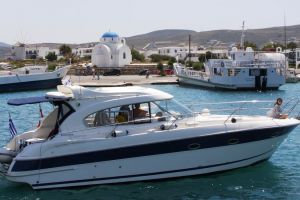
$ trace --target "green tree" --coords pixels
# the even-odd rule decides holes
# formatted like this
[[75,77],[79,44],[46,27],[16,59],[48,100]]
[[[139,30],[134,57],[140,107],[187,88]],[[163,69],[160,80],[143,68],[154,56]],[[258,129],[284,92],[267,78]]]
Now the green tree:
[[248,41],[245,41],[244,43],[244,47],[250,47],[254,50],[256,51],[258,49],[256,44],[252,42]]
[[199,62],[203,63],[206,62],[206,54],[200,54],[200,56],[198,58]]
[[293,50],[297,48],[297,44],[293,42],[290,42],[287,44],[287,48]]
[[176,62],[176,58],[174,57],[170,57],[170,59],[168,61],[168,66],[171,67],[172,67],[175,62]]
[[60,54],[64,56],[65,57],[70,57],[72,53],[72,50],[70,46],[64,44],[59,47]]
[[199,62],[194,62],[192,66],[194,70],[198,70],[199,71],[204,68],[204,67],[203,63]]
[[55,52],[50,52],[44,57],[49,61],[53,61],[57,60],[57,56]]
[[217,56],[211,52],[209,51],[207,51],[206,53],[206,57],[207,61],[209,59],[217,59]]
[[140,52],[134,49],[131,49],[132,58],[133,60],[137,60],[143,62],[145,61],[145,56],[143,54],[139,53]]
[[54,71],[57,65],[54,63],[48,65],[48,70],[50,71]]
[[150,55],[151,61],[154,62],[168,61],[171,57],[166,55],[155,54],[151,54],[153,55]]
[[164,69],[164,67],[162,63],[160,61],[157,65],[157,69],[160,71],[160,75],[163,76],[165,76]]
[[264,44],[264,45],[261,50],[264,51],[274,50],[274,48],[273,43],[268,43]]

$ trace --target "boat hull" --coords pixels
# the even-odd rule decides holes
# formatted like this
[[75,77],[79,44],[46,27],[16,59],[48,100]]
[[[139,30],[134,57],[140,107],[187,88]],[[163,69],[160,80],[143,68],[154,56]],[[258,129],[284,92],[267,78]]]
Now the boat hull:
[[[10,180],[18,182],[24,182],[29,184],[35,189],[40,189],[77,186],[117,183],[147,180],[161,179],[204,174],[223,171],[247,166],[268,159],[287,136],[287,135],[295,126],[276,129],[256,130],[248,132],[235,132],[232,134],[225,134],[221,136],[210,136],[211,138],[204,136],[167,142],[163,143],[140,145],[133,147],[120,148],[93,153],[72,155],[74,157],[49,158],[32,162],[32,160],[22,161],[18,164],[14,161],[6,177]],[[244,135],[244,137],[237,137],[240,135]],[[266,133],[262,134],[264,130]]]
[[0,87],[0,92],[12,92],[30,90],[34,90],[45,89],[54,88],[58,85],[62,84],[61,79],[62,78],[53,78],[55,79],[51,79],[32,81],[21,82],[6,84],[1,84]]
[[65,66],[63,67],[58,69],[52,72],[37,73],[27,74],[16,74],[10,75],[0,76],[0,93],[3,92],[8,92],[23,91],[30,90],[47,89],[56,87],[58,85],[62,84],[61,79],[66,75],[68,70],[69,70],[70,66]]
[[[188,85],[198,87],[198,86],[200,87],[212,89],[216,89],[237,90],[258,90],[252,85],[246,86],[230,85],[213,83],[209,81],[198,79],[197,79],[190,77],[177,75],[179,80],[179,84],[184,85]],[[264,89],[269,90],[276,90],[278,89],[280,85],[278,86],[267,87]]]

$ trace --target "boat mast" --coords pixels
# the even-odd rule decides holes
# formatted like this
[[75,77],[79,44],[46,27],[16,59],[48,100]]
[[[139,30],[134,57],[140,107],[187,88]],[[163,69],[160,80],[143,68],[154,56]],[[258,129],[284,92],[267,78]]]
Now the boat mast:
[[242,30],[241,40],[240,45],[241,49],[244,50],[244,40],[245,36],[244,31],[244,25],[245,21],[243,21]]
[[284,52],[285,60],[285,75],[287,70],[288,70],[289,66],[288,62],[287,61],[287,54],[288,56],[287,51],[287,41],[286,26],[286,20],[285,11],[284,14],[284,36],[285,48]]
[[191,62],[191,36],[189,33],[189,50],[188,54],[189,58],[189,65]]

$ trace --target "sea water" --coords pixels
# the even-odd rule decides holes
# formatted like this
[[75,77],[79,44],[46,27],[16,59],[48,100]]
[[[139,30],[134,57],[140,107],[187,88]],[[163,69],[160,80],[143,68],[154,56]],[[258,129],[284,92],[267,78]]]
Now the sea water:
[[[25,184],[15,183],[10,182],[0,176],[0,199],[83,199],[176,199],[181,200],[204,199],[300,199],[300,126],[290,133],[288,137],[269,160],[256,165],[215,174],[196,176],[165,180],[94,186],[71,189],[56,189],[39,191],[35,191],[29,186]],[[296,84],[287,84],[279,88],[279,90],[263,92],[257,91],[224,91],[206,90],[175,85],[155,85],[147,86],[165,91],[173,95],[179,101],[183,103],[195,111],[206,108],[213,109],[225,107],[228,104],[205,104],[209,103],[256,100],[263,101],[272,101],[267,105],[271,107],[276,98],[281,97],[286,103],[289,99],[300,97],[300,83]],[[6,103],[8,99],[33,96],[42,96],[46,92],[52,90],[40,90],[42,91],[11,93],[0,94],[0,146],[2,146],[9,140],[10,136],[8,125],[8,113],[10,112],[14,123],[19,133],[36,127],[40,116],[38,105],[10,106]],[[50,104],[43,103],[42,108],[45,115],[53,108]],[[263,115],[266,110],[256,110],[256,104],[252,106],[251,112],[260,111]],[[232,108],[236,108],[235,103]]]

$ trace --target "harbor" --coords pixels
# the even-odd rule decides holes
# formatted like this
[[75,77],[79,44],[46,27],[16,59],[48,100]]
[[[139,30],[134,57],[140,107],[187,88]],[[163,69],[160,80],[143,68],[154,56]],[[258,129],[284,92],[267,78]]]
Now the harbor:
[[[300,131],[299,127],[292,131],[288,138],[282,144],[278,150],[268,161],[252,166],[226,172],[209,175],[189,177],[161,181],[139,182],[123,184],[93,186],[86,188],[72,189],[64,189],[33,192],[28,185],[12,183],[4,179],[0,179],[0,184],[1,198],[5,198],[19,199],[25,197],[31,199],[51,199],[58,194],[60,198],[66,198],[73,197],[77,199],[97,196],[101,195],[101,198],[106,199],[113,195],[117,198],[131,198],[148,199],[149,194],[155,198],[159,198],[162,194],[167,195],[170,200],[179,197],[208,198],[213,196],[227,198],[239,196],[241,198],[289,198],[293,199],[298,197],[299,184],[300,180],[298,171],[300,160],[298,156],[299,152]],[[176,85],[152,85],[146,86],[167,92],[175,96],[177,100],[188,106],[194,110],[201,110],[205,108],[213,109],[221,106],[213,103],[250,100],[265,101],[271,101],[265,105],[270,108],[277,97],[282,97],[285,103],[296,96],[300,96],[299,83],[297,84],[286,84],[279,89],[274,91],[260,92],[244,91],[232,94],[232,92],[208,90],[200,90],[196,88],[184,87]],[[19,113],[19,107],[14,107],[7,105],[7,100],[22,97],[40,96],[46,92],[56,90],[41,90],[41,91],[10,93],[2,94],[0,100],[2,114],[0,120],[2,124],[7,123],[8,115],[8,111],[10,111],[18,133],[35,128],[40,118],[38,105],[28,105]],[[8,131],[6,126],[1,126],[1,146],[9,139]],[[52,105],[42,104],[43,113],[46,115],[52,109]],[[261,114],[265,114],[266,111],[261,110]],[[183,190],[173,189],[179,187]],[[227,107],[224,103],[221,107]],[[16,194],[15,190],[19,190]]]
[[157,75],[149,75],[149,77],[136,75],[131,75],[109,76],[99,76],[99,81],[96,75],[93,79],[93,76],[71,76],[69,75],[64,78],[67,80],[71,79],[71,80],[74,85],[78,85],[86,87],[108,87],[127,86],[140,85],[171,84],[178,84],[177,78],[175,75],[169,76],[164,76],[164,77]]
[[242,3],[236,0],[219,0],[203,2],[192,0],[185,2],[150,0],[117,1],[112,2],[95,0],[70,2],[57,0],[41,2],[37,0],[19,1],[12,0],[3,2],[0,14],[0,59],[0,199],[21,200],[83,199],[116,200],[194,200],[207,199],[211,200],[234,199],[300,199],[300,22],[299,13],[300,1],[274,2],[253,0]]

